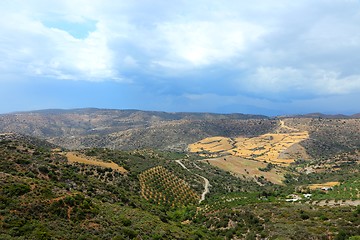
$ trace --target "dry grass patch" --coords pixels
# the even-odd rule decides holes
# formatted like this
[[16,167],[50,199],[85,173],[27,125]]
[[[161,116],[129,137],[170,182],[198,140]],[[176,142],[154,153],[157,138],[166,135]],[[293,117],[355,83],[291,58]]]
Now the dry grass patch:
[[190,152],[201,152],[203,151],[215,153],[222,152],[232,149],[234,141],[229,138],[223,137],[210,137],[189,145],[189,148],[188,146]]
[[74,152],[67,152],[65,155],[70,163],[74,163],[74,162],[78,163],[82,163],[84,164],[98,166],[106,168],[110,168],[123,174],[128,172],[127,171],[127,170],[113,162],[105,162],[95,159],[84,156]]

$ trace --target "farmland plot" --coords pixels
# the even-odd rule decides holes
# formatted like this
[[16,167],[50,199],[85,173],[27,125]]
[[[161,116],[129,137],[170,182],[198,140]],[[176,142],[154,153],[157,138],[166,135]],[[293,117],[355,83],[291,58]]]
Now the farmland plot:
[[300,142],[309,138],[308,132],[295,132],[291,133],[269,133],[257,137],[249,138],[240,137],[236,138],[215,137],[207,138],[189,145],[188,150],[191,152],[198,153],[203,156],[212,157],[217,157],[231,155],[243,158],[265,162],[270,162],[275,164],[288,165],[293,162],[298,158],[306,159],[309,157],[303,147],[299,145]]

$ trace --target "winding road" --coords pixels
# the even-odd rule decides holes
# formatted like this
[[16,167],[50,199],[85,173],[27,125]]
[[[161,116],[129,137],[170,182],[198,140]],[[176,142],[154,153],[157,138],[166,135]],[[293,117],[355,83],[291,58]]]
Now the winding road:
[[175,162],[177,162],[181,167],[195,175],[203,179],[205,183],[204,186],[204,191],[202,192],[201,199],[199,200],[199,204],[200,203],[205,200],[205,197],[208,192],[209,194],[209,180],[206,178],[198,174],[194,173],[191,172],[181,161],[182,160],[175,160]]

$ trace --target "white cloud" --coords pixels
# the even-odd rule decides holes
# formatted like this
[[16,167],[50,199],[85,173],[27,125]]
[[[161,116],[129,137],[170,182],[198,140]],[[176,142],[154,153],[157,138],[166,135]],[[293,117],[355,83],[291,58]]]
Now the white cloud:
[[292,93],[297,94],[301,93],[311,95],[322,95],[345,94],[355,93],[360,91],[360,75],[354,75],[344,76],[339,72],[320,69],[297,69],[289,67],[280,68],[268,67],[259,67],[253,75],[248,80],[245,84],[249,92],[262,93],[276,93],[280,94],[287,93]]
[[184,61],[192,66],[199,66],[212,64],[230,60],[235,57],[239,56],[247,47],[260,38],[266,31],[265,29],[260,26],[250,23],[238,21],[224,21],[220,22],[198,21],[187,23],[177,23],[167,22],[158,25],[157,29],[159,36],[163,37],[167,48],[167,61]]
[[341,76],[340,72],[329,71],[331,72],[321,71],[317,71],[314,75],[314,80],[312,85],[315,91],[320,93],[327,94],[347,94],[356,93],[360,91],[360,75]]
[[117,77],[112,65],[112,52],[107,45],[107,29],[100,23],[97,24],[97,29],[93,32],[85,39],[76,39],[65,31],[55,28],[49,28],[43,25],[41,22],[20,14],[13,14],[5,17],[8,20],[0,25],[0,30],[3,35],[8,37],[0,39],[4,61],[8,68],[18,68],[18,72],[27,75],[40,75],[62,79],[99,80],[115,78]]
[[252,92],[267,92],[278,93],[286,91],[290,89],[293,90],[297,90],[302,87],[304,79],[303,73],[300,70],[289,67],[280,68],[264,67],[259,67],[254,75],[249,79],[248,86],[248,90]]

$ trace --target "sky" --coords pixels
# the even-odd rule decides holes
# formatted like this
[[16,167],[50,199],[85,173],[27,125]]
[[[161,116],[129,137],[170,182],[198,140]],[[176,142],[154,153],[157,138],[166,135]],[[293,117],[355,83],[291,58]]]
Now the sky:
[[118,109],[133,109],[175,112],[203,112],[264,114],[269,116],[318,112],[333,114],[352,114],[360,112],[360,0],[300,0],[296,1],[280,0],[180,0],[176,1],[156,0],[25,0],[1,0],[0,8],[0,113],[19,111],[60,108],[64,109],[90,107]]

